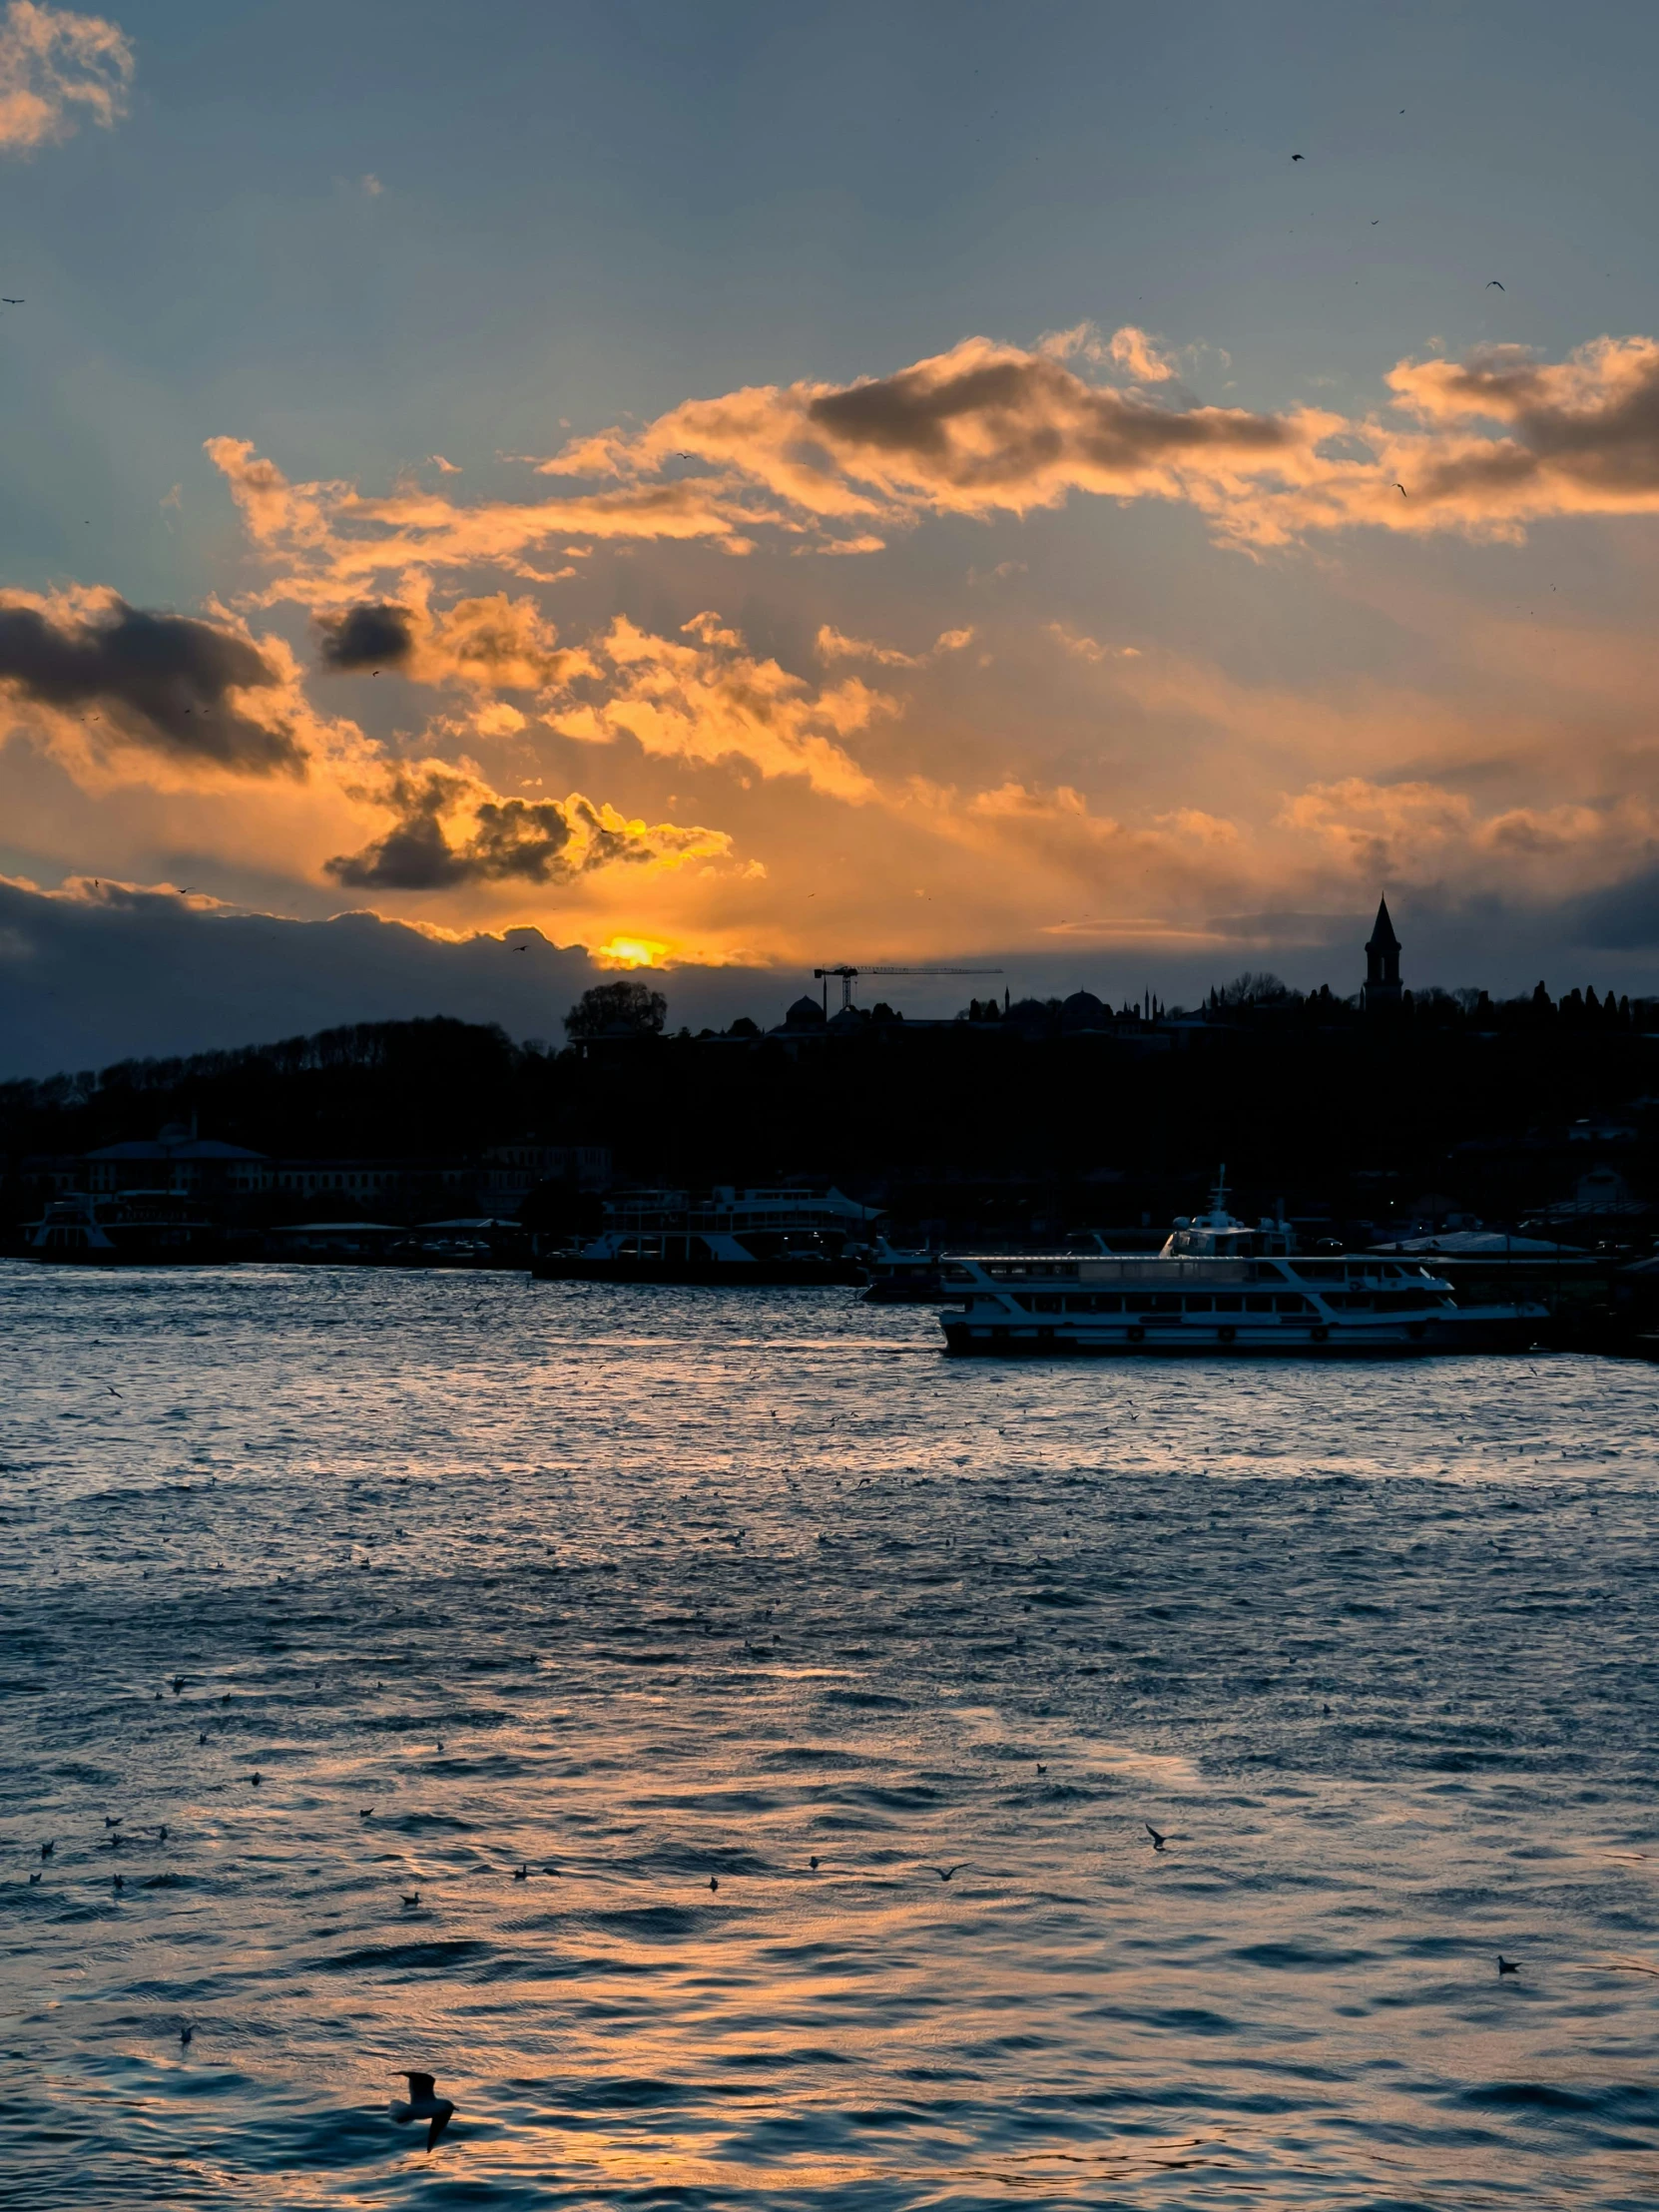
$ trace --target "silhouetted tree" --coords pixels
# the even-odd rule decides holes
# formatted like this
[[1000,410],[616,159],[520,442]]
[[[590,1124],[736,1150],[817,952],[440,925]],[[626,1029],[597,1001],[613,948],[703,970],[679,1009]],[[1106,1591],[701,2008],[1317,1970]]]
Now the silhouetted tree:
[[658,1035],[664,1028],[667,1012],[667,997],[634,978],[590,987],[564,1018],[564,1026],[572,1042],[583,1042],[609,1034]]

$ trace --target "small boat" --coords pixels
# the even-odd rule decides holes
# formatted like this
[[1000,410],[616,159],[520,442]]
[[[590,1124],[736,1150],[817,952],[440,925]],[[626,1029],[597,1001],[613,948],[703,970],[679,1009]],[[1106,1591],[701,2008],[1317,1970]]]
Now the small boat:
[[25,1257],[48,1263],[90,1265],[204,1264],[224,1261],[233,1251],[233,1242],[219,1224],[198,1215],[187,1196],[167,1191],[132,1191],[114,1195],[75,1192],[49,1202],[41,1220],[25,1225]]
[[659,1190],[618,1192],[604,1203],[604,1227],[595,1239],[574,1244],[538,1239],[531,1270],[537,1278],[631,1283],[712,1284],[751,1286],[857,1284],[864,1280],[863,1245],[878,1214],[832,1189],[823,1193],[803,1188],[740,1189],[722,1185],[706,1196]]
[[1450,1283],[1421,1266],[1373,1255],[1303,1256],[1288,1222],[1266,1219],[1254,1229],[1226,1211],[1225,1169],[1205,1215],[1181,1219],[1157,1256],[952,1254],[941,1264],[943,1333],[950,1352],[1004,1354],[1273,1354],[1303,1356],[1401,1355],[1524,1350],[1537,1339],[1549,1316],[1542,1305],[1456,1306]]

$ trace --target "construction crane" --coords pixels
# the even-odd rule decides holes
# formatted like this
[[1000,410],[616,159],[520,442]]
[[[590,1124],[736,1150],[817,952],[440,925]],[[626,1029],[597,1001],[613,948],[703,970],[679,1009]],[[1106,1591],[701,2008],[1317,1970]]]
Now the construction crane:
[[840,979],[842,991],[842,1012],[852,1008],[852,985],[857,976],[995,976],[1004,972],[999,968],[896,966],[885,965],[860,967],[848,963],[830,967],[814,968],[814,978],[823,980],[825,1011],[828,1016],[828,982],[832,976]]

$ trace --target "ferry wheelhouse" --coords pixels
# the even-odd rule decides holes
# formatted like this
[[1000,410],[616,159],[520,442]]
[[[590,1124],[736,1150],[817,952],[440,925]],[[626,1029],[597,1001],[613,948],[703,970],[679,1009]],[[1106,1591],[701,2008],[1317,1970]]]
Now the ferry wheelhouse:
[[531,1266],[537,1277],[643,1283],[855,1284],[863,1281],[862,1253],[880,1215],[832,1189],[822,1192],[796,1187],[747,1189],[725,1186],[699,1197],[682,1191],[640,1190],[617,1192],[605,1202],[602,1231],[596,1239],[561,1249],[543,1240]]
[[1208,1214],[1178,1221],[1159,1255],[952,1254],[941,1265],[943,1335],[951,1352],[1002,1354],[1286,1354],[1311,1356],[1523,1350],[1549,1318],[1542,1305],[1456,1306],[1450,1284],[1421,1265],[1373,1255],[1302,1255],[1289,1223],[1264,1220],[1255,1230],[1225,1211],[1225,1183],[1218,1183]]

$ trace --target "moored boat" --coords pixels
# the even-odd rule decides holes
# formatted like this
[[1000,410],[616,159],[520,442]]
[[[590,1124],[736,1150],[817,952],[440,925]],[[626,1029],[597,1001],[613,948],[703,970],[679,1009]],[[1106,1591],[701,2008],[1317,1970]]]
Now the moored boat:
[[73,1192],[50,1202],[40,1220],[26,1225],[24,1251],[29,1259],[50,1263],[89,1265],[207,1264],[224,1260],[232,1252],[232,1241],[217,1223],[200,1217],[187,1196],[170,1192],[133,1191],[115,1195]]
[[823,1193],[796,1187],[741,1190],[726,1185],[701,1198],[677,1191],[618,1192],[605,1202],[602,1232],[590,1241],[556,1246],[549,1240],[538,1240],[531,1271],[537,1278],[639,1283],[748,1285],[857,1284],[864,1280],[863,1249],[879,1214],[832,1189]]

